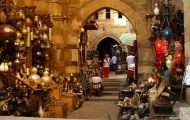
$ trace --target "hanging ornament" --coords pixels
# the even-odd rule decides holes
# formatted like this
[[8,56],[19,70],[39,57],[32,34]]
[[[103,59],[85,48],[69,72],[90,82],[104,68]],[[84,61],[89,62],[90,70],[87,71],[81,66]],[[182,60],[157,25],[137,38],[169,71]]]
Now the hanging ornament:
[[179,53],[179,51],[174,54],[174,59],[175,63],[179,64],[182,60],[183,58],[182,52],[180,51]]
[[162,49],[163,44],[162,40],[158,39],[157,39],[154,44],[156,51],[163,51],[163,47]]
[[169,46],[168,48],[168,43],[164,38],[163,43],[163,51],[165,55],[165,56],[169,54],[168,53],[169,49],[168,50]]
[[33,67],[31,71],[32,71],[32,73],[28,78],[29,83],[34,86],[35,86],[39,83],[41,82],[40,76],[37,74],[36,75],[37,71],[37,68],[35,67]]
[[49,75],[49,72],[48,71],[44,71],[42,78],[41,76],[41,81],[43,86],[49,87],[52,81],[52,79]]
[[177,51],[182,51],[183,50],[183,46],[182,45],[179,41],[175,41],[174,43],[175,45],[174,50]]
[[171,42],[170,45],[170,53],[168,54],[173,55],[174,55],[174,49],[175,45],[174,42]]
[[163,32],[163,34],[167,36],[171,34],[172,33],[170,29],[167,27],[166,27]]
[[154,65],[157,69],[158,68],[161,66],[159,59],[155,59]]
[[169,58],[166,62],[166,67],[169,68],[172,66],[172,62]]

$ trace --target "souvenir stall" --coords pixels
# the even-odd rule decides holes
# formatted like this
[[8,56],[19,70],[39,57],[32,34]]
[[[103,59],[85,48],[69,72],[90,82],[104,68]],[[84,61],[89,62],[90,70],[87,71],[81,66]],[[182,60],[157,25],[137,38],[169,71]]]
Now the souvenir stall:
[[[151,28],[152,36],[148,39],[150,43],[151,47],[154,51],[155,60],[153,66],[153,71],[149,78],[146,78],[138,83],[138,86],[132,84],[128,86],[121,91],[119,95],[119,100],[115,102],[116,106],[120,107],[118,118],[121,120],[128,120],[134,118],[134,119],[143,118],[149,118],[153,119],[158,118],[167,118],[176,116],[173,110],[173,106],[177,100],[179,100],[181,91],[183,74],[184,66],[184,52],[183,48],[184,38],[183,31],[184,33],[183,20],[183,11],[177,9],[177,6],[171,5],[168,0],[164,0],[160,5],[160,9],[156,9],[157,14],[155,23],[152,24]],[[170,9],[174,9],[175,7],[175,12],[171,13]]]
[[[150,38],[154,52],[155,54],[154,69],[149,79],[153,79],[153,82],[157,84],[156,90],[156,94],[155,99],[152,105],[152,111],[154,116],[175,116],[173,112],[173,104],[174,106],[176,100],[179,100],[180,96],[180,90],[181,92],[183,74],[184,66],[184,49],[183,51],[184,45],[183,47],[184,41],[184,37],[183,32],[184,34],[183,19],[183,11],[178,9],[177,6],[173,5],[168,2],[168,0],[166,0],[161,3],[160,7],[160,11],[159,18],[157,15],[157,22],[153,23],[151,27],[153,39]],[[171,12],[171,10],[175,10],[176,11]],[[175,101],[172,104],[171,101]]]
[[31,6],[19,7],[14,4],[10,4],[13,6],[6,6],[6,14],[7,18],[5,22],[0,24],[0,116],[12,116],[39,117],[46,117],[67,118],[67,111],[72,111],[77,108],[81,106],[83,102],[83,94],[81,85],[77,78],[71,73],[69,77],[62,74],[57,72],[57,71],[49,60],[52,59],[48,56],[53,56],[56,48],[56,45],[51,36],[53,24],[52,15],[47,13],[43,15],[35,12],[36,6]]

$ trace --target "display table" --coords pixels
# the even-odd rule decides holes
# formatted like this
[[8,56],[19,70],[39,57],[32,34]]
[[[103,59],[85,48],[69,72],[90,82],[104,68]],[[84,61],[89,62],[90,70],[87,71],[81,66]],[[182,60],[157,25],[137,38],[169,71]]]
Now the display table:
[[180,120],[190,120],[190,107],[180,107],[179,110],[179,116]]

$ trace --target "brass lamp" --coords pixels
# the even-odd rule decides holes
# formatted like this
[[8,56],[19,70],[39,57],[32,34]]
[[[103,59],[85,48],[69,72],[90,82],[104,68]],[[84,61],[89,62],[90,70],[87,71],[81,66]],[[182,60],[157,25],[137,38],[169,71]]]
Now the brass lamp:
[[7,72],[9,68],[8,67],[8,62],[4,61],[0,64],[0,72]]

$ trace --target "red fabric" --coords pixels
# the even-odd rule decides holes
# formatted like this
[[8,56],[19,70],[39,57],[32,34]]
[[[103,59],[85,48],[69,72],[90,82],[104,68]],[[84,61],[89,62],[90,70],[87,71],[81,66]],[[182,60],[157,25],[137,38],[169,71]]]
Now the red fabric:
[[109,76],[109,67],[104,67],[103,69],[105,79],[106,78],[110,77]]
[[134,70],[132,69],[128,69],[127,79],[128,78],[133,78],[134,76]]

